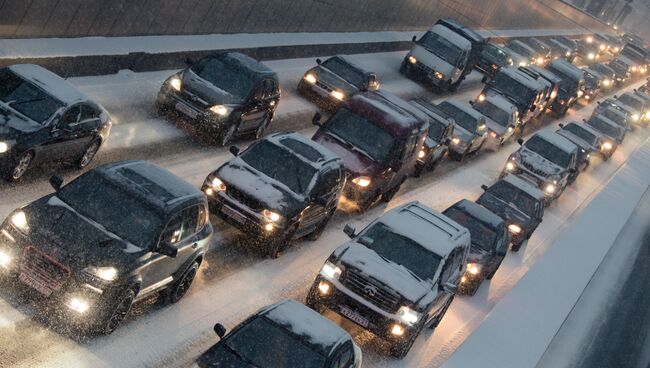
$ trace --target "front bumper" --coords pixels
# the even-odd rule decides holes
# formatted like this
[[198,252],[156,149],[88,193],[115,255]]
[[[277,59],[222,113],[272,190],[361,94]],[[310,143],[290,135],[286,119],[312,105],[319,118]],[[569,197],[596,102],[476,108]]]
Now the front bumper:
[[[561,183],[557,182],[557,183],[550,181],[545,177],[540,176],[522,166],[517,164],[513,162],[514,166],[515,166],[513,170],[508,170],[506,166],[500,174],[500,178],[504,177],[508,174],[514,174],[525,179],[534,184],[543,192],[548,200],[552,200],[558,198],[561,192]],[[555,190],[551,193],[546,190],[546,187],[551,184],[555,186]]]
[[319,83],[312,84],[307,82],[302,78],[298,85],[298,92],[305,97],[319,106],[329,111],[335,111],[345,102],[336,98],[332,95],[332,91]]
[[379,189],[379,188],[373,178],[373,182],[367,188],[362,188],[355,184],[350,180],[347,181],[344,187],[343,191],[343,195],[345,199],[359,204],[363,204],[373,199]]
[[443,77],[442,79],[435,76],[435,73],[432,69],[421,63],[419,61],[413,64],[404,59],[402,69],[405,75],[410,78],[416,80],[424,82],[433,86],[437,88],[443,88],[447,85],[451,84],[451,82]]

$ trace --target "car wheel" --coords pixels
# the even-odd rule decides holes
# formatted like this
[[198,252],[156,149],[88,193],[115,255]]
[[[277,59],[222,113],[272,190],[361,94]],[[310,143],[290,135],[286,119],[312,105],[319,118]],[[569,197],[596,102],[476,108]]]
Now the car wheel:
[[381,198],[383,202],[387,203],[390,202],[399,191],[405,179],[402,179],[397,185],[383,194]]
[[182,299],[189,289],[199,269],[199,265],[195,260],[183,273],[180,277],[170,288],[168,292],[168,299],[169,303],[175,303]]
[[16,182],[20,180],[30,166],[33,160],[34,154],[31,150],[22,154],[14,166],[9,173],[8,180],[12,182]]
[[89,165],[92,161],[96,155],[101,145],[101,140],[95,139],[89,144],[79,160],[77,164],[79,169],[83,169]]
[[526,241],[526,240],[516,243],[513,243],[511,247],[511,251],[516,252],[518,252],[522,246]]
[[283,236],[279,236],[277,239],[273,239],[268,242],[267,256],[273,259],[277,259],[279,256],[282,250],[284,250],[293,237],[296,232],[298,228],[298,224],[293,224],[289,229]]
[[217,141],[218,144],[223,147],[227,146],[234,136],[235,133],[237,129],[238,123],[234,123],[231,125],[224,131],[219,134]]
[[322,234],[333,216],[335,211],[333,208],[319,224],[314,231],[311,232],[307,237],[307,239],[311,241],[315,241],[319,239]]
[[255,138],[256,140],[262,138],[264,132],[272,120],[272,115],[270,112],[269,115],[267,117],[258,128],[256,131],[255,136]]
[[415,341],[419,335],[423,327],[421,322],[413,331],[409,336],[407,340],[398,342],[393,344],[390,349],[390,352],[393,357],[400,359],[404,358],[408,353],[412,347]]
[[416,177],[416,178],[421,176],[426,167],[425,164],[421,164],[423,165],[416,165],[415,169],[413,173],[413,176]]
[[357,204],[358,209],[360,213],[364,213],[373,205],[380,195],[381,193],[377,189],[373,194],[372,196],[371,196],[365,201]]
[[448,300],[447,302],[441,311],[435,319],[433,319],[429,327],[429,328],[433,330],[434,329],[438,326],[444,317],[454,299],[455,295],[452,295]]
[[110,334],[118,327],[128,314],[131,308],[135,296],[135,292],[129,288],[120,293],[116,299],[115,303],[103,325],[98,331],[102,334]]

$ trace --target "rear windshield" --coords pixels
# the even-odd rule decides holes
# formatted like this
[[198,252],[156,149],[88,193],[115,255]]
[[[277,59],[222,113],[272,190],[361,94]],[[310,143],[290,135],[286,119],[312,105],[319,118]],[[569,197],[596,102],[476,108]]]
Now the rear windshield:
[[468,213],[454,207],[445,210],[444,214],[461,225],[467,228],[470,232],[471,243],[473,248],[478,248],[484,251],[492,251],[496,244],[497,234],[494,229],[489,227]]
[[527,141],[524,145],[526,148],[536,153],[557,165],[564,168],[568,167],[572,158],[570,154],[558,148],[557,146],[538,135],[535,135]]
[[533,197],[532,197],[524,191],[504,180],[501,180],[488,189],[488,193],[502,200],[507,203],[512,203],[522,212],[531,217],[535,217],[538,205],[538,201]]
[[356,68],[347,62],[343,59],[338,57],[334,57],[327,60],[321,64],[323,66],[344,79],[351,84],[359,88],[363,87],[365,76],[364,72]]
[[460,126],[469,132],[473,132],[477,131],[477,126],[478,120],[474,117],[465,111],[446,101],[437,106],[446,113],[453,117],[457,125]]
[[218,58],[205,58],[192,65],[191,70],[200,77],[221,89],[228,92],[233,95],[242,99],[248,96],[255,83],[252,72],[246,68],[242,67],[237,61],[224,57]]
[[460,65],[463,54],[463,50],[459,47],[440,35],[429,31],[417,42],[421,46],[450,64],[454,66]]
[[592,145],[596,145],[598,137],[592,133],[576,124],[569,124],[562,128],[562,129],[572,133]]
[[44,123],[56,112],[65,105],[64,104],[38,87],[15,74],[7,68],[0,69],[0,100],[6,104],[32,120],[40,124]]
[[482,102],[478,102],[474,104],[474,108],[497,123],[502,126],[508,126],[511,115],[511,112],[502,109],[488,100]]

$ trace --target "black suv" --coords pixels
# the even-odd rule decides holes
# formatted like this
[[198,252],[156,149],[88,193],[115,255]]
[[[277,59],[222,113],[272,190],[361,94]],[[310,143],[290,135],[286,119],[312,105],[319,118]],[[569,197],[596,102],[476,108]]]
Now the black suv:
[[476,202],[504,219],[508,225],[508,229],[513,252],[517,252],[525,241],[529,239],[542,221],[545,205],[545,197],[544,193],[527,180],[524,180],[515,175],[507,175],[489,187],[483,184],[482,188],[484,192]]
[[4,263],[9,272],[50,302],[58,306],[71,321],[96,333],[111,333],[128,313],[133,302],[165,289],[170,302],[176,302],[184,296],[196,275],[211,237],[213,229],[208,220],[208,207],[204,194],[167,170],[143,161],[126,161],[101,166],[86,173],[63,187],[61,177],[54,176],[50,181],[56,191],[14,211],[3,223],[1,229],[0,251],[9,262]]
[[494,76],[501,68],[513,65],[513,61],[509,54],[500,47],[494,44],[487,43],[482,50],[475,68],[482,72],[490,78]]
[[453,299],[465,269],[470,243],[470,235],[467,229],[443,215],[417,202],[412,202],[393,209],[374,221],[358,234],[349,224],[343,231],[353,240],[337,248],[326,261],[307,295],[307,305],[320,312],[330,309],[391,343],[390,353],[398,358],[405,356],[424,327],[434,328],[440,323]]
[[285,300],[278,303],[264,307],[237,326],[226,335],[226,328],[220,324],[214,325],[214,330],[221,339],[198,358],[195,365],[201,368],[252,367],[279,368],[361,368],[362,353],[349,334],[333,323],[301,304],[291,300]]
[[309,235],[311,239],[317,239],[333,215],[335,211],[345,183],[345,171],[342,160],[327,149],[296,132],[275,133],[254,143],[240,154],[236,147],[231,147],[231,151],[236,157],[208,175],[202,187],[209,200],[211,212],[244,232],[260,237],[266,241],[260,242],[273,259],[288,241]]
[[503,68],[488,82],[479,96],[487,97],[492,94],[499,94],[505,97],[511,101],[517,106],[522,127],[536,115],[537,110],[541,108],[543,101],[544,88],[538,81],[516,68],[507,67],[509,68]]
[[225,52],[203,58],[195,63],[188,60],[189,67],[171,76],[163,83],[156,101],[157,108],[161,112],[171,111],[179,113],[192,121],[196,130],[207,134],[219,144],[225,146],[235,137],[248,136],[261,137],[265,129],[272,121],[280,96],[278,75],[262,63],[241,53]]
[[316,59],[318,65],[308,70],[298,84],[298,92],[328,110],[336,110],[349,97],[360,91],[378,90],[380,84],[375,73],[366,70],[360,66],[353,63],[343,56],[335,56],[323,61]]
[[600,152],[602,145],[600,135],[584,125],[579,124],[575,122],[572,122],[565,125],[559,123],[560,129],[556,130],[556,133],[566,138],[575,144],[580,148],[578,154],[578,168],[584,170],[589,166],[591,154]]
[[28,64],[19,64],[0,69],[0,175],[11,181],[18,181],[33,164],[60,161],[73,161],[78,168],[85,168],[93,159],[102,144],[108,137],[112,123],[108,114],[103,107],[90,99],[66,81],[57,75],[39,66]]
[[562,79],[561,80],[557,97],[552,105],[552,110],[560,116],[564,116],[572,105],[573,106],[581,96],[584,90],[585,81],[584,72],[580,69],[566,60],[560,59],[551,62],[547,69],[554,74]]
[[490,280],[497,271],[507,253],[509,242],[509,235],[505,221],[494,213],[478,204],[468,200],[463,199],[445,210],[443,214],[468,229],[471,235],[471,246],[467,261],[466,271],[461,280],[459,291],[466,294],[474,295],[484,280]]
[[415,171],[415,176],[420,176],[423,171],[433,171],[439,162],[446,156],[453,134],[455,123],[454,119],[449,117],[434,104],[423,98],[412,99],[409,103],[426,114],[429,118],[429,127],[427,136],[422,147],[418,153],[418,159]]

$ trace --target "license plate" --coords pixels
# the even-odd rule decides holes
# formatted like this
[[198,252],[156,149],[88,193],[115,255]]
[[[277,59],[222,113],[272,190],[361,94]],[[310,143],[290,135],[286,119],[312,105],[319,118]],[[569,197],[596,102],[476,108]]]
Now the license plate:
[[43,284],[42,282],[37,279],[32,277],[28,274],[22,271],[19,276],[19,280],[25,284],[33,288],[42,294],[46,296],[50,296],[52,294],[52,290],[48,286]]
[[198,115],[196,112],[184,104],[179,102],[179,103],[176,104],[176,109],[184,114],[189,117],[193,119],[195,119]]
[[369,321],[358,313],[345,306],[341,306],[340,309],[340,313],[347,318],[363,327],[367,328],[369,324]]
[[244,225],[246,221],[246,217],[234,209],[226,205],[225,204],[222,208],[222,213],[232,219]]

